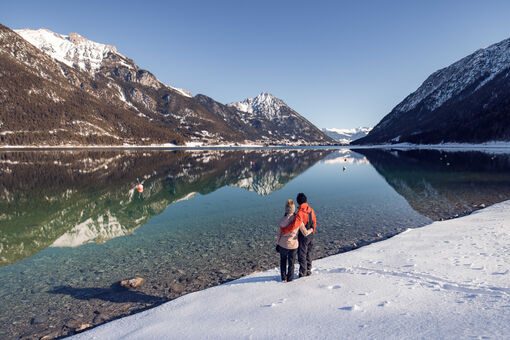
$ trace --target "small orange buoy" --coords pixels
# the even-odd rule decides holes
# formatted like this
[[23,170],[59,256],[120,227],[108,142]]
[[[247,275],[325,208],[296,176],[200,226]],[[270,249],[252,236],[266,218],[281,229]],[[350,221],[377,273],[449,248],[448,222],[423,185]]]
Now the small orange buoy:
[[141,193],[143,192],[143,186],[142,184],[138,184],[137,187],[136,186],[138,192]]

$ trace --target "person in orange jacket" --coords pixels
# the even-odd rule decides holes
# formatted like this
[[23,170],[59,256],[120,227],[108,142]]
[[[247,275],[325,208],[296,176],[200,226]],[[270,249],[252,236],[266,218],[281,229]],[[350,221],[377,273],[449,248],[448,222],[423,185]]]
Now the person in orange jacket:
[[299,228],[302,223],[308,229],[312,228],[313,230],[311,234],[307,236],[303,235],[300,231],[298,234],[298,240],[299,244],[298,251],[298,261],[300,266],[299,271],[299,277],[302,277],[311,275],[312,265],[312,260],[313,240],[317,225],[315,212],[308,204],[306,195],[303,193],[298,193],[296,200],[299,205],[298,211],[295,216],[294,220],[285,227],[280,229],[281,234],[288,234]]
[[286,203],[285,208],[285,215],[280,220],[278,224],[277,243],[277,250],[280,254],[280,269],[282,282],[291,282],[294,277],[294,264],[296,255],[298,251],[299,242],[298,241],[298,233],[301,233],[306,236],[312,233],[312,229],[307,230],[302,222],[298,228],[287,234],[283,234],[279,231],[284,228],[295,219],[295,206],[293,201],[289,199]]

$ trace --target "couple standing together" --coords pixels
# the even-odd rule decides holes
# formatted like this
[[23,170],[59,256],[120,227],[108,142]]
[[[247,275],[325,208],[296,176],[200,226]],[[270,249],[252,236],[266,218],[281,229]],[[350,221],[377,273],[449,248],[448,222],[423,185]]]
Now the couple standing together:
[[307,196],[303,193],[298,193],[296,200],[299,206],[297,214],[295,212],[295,206],[293,201],[289,199],[286,203],[285,208],[285,214],[278,223],[277,244],[276,248],[280,255],[280,265],[282,282],[289,282],[293,280],[294,276],[294,266],[296,254],[298,254],[299,270],[299,277],[302,277],[311,275],[312,263],[311,255],[313,246],[313,239],[316,227],[316,218],[314,210],[307,204]]

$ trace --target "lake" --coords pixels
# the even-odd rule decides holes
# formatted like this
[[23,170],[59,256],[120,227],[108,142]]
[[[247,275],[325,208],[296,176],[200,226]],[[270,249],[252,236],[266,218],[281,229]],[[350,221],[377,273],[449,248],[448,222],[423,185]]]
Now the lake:
[[[181,295],[232,280],[253,272],[276,267],[280,261],[275,250],[276,224],[284,212],[285,201],[303,191],[308,197],[308,203],[316,210],[318,223],[314,256],[318,258],[350,250],[394,235],[408,228],[421,227],[435,220],[453,218],[510,198],[510,153],[448,152],[433,150],[388,150],[366,149],[355,150],[322,148],[316,149],[204,150],[54,151],[0,151],[0,312],[0,338],[37,338],[47,335],[54,337],[71,334],[82,324],[95,325],[157,305]],[[118,281],[138,276],[145,278],[144,285],[128,291],[120,287]],[[140,194],[136,189],[137,184],[143,184],[144,190]]]

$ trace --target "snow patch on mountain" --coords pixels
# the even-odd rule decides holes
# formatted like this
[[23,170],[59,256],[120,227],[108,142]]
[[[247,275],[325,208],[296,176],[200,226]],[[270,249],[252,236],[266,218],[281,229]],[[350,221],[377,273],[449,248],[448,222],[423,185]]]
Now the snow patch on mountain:
[[343,144],[348,144],[352,141],[363,137],[367,135],[372,129],[371,127],[358,127],[360,128],[347,129],[327,128],[323,128],[322,131],[327,135]]
[[[77,33],[71,33],[68,35],[59,34],[44,28],[36,30],[25,28],[24,29],[13,30],[24,39],[39,49],[53,58],[67,65],[92,74],[98,73],[104,61],[110,54],[118,56],[116,60],[116,64],[121,67],[125,67],[131,70],[136,70],[137,66],[130,59],[118,52],[115,46],[100,43],[89,40]],[[165,84],[169,88],[174,90],[187,97],[192,97],[191,91]],[[124,95],[121,94],[121,100]]]
[[[43,28],[37,30],[27,29],[13,30],[27,41],[55,59],[69,66],[74,67],[86,72],[95,72],[100,68],[103,60],[109,53],[117,53],[116,47],[111,45],[107,45],[91,41],[76,33],[71,33],[68,35],[59,34]],[[130,67],[127,63],[126,67]]]
[[191,98],[193,96],[191,92],[185,89],[174,87],[170,85],[167,84],[166,86],[178,92],[182,95]]

